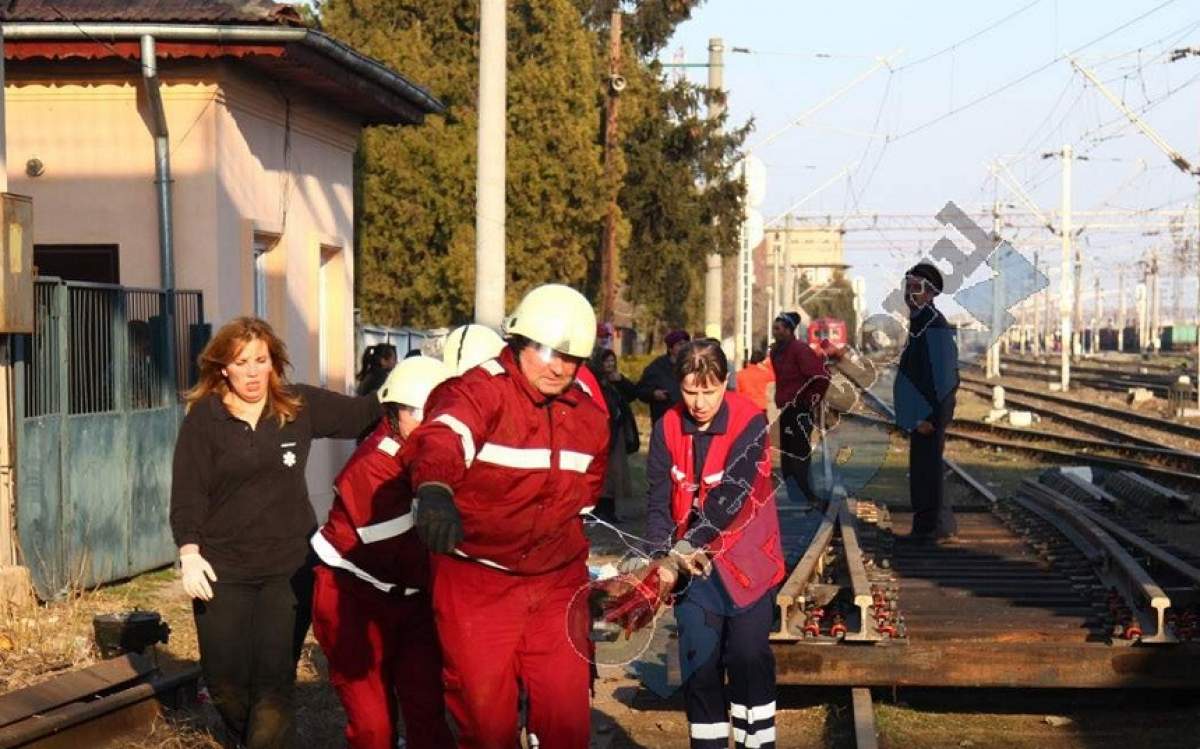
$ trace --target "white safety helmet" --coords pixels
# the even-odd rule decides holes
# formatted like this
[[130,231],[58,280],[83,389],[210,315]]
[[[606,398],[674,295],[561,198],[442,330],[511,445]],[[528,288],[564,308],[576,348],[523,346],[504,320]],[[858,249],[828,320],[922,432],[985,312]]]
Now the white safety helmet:
[[417,356],[402,360],[395,366],[378,392],[379,400],[383,403],[393,403],[414,408],[414,417],[421,419],[427,398],[435,387],[453,374],[441,361],[431,357]]
[[566,355],[585,359],[592,354],[596,333],[596,318],[592,306],[580,292],[562,284],[547,284],[531,290],[521,301],[512,315],[507,318],[504,328],[506,337],[518,335]]
[[498,357],[504,346],[504,341],[496,332],[487,326],[476,324],[469,324],[458,327],[449,334],[444,342],[442,360],[452,373],[460,375],[485,361]]

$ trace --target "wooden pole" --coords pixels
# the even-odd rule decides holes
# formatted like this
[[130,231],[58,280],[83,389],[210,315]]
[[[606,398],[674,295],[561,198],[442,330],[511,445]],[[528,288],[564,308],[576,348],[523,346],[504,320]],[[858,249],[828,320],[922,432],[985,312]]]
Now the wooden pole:
[[622,24],[622,13],[613,10],[610,23],[609,56],[609,76],[605,135],[604,162],[606,178],[609,182],[611,191],[604,232],[604,244],[602,256],[602,284],[603,292],[600,318],[611,323],[615,311],[619,273],[619,260],[616,236],[619,182],[616,173],[616,155],[618,132],[619,95],[624,86],[624,80],[620,75]]

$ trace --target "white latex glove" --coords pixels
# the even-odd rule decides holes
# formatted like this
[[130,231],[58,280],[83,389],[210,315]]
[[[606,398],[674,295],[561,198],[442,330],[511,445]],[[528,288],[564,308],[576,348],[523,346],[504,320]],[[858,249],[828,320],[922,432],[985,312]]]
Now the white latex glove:
[[667,559],[667,566],[674,567],[673,571],[684,570],[695,576],[707,577],[711,569],[712,562],[705,549],[694,547],[689,541],[680,539],[672,548]]
[[180,558],[182,579],[185,592],[192,598],[197,598],[203,601],[210,601],[214,595],[209,581],[216,582],[217,578],[210,564],[197,552],[181,554]]

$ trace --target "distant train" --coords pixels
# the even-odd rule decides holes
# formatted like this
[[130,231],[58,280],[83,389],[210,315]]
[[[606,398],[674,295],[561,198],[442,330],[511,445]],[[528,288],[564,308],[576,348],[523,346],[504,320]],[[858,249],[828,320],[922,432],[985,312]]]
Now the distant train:
[[809,324],[806,333],[806,342],[816,351],[826,353],[843,350],[849,344],[848,329],[845,321],[836,318],[824,317],[813,319]]

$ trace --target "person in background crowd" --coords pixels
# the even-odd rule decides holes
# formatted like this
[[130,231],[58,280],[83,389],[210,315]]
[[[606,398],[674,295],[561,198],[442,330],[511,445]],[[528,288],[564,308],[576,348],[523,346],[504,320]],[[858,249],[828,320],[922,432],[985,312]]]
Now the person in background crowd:
[[688,332],[681,330],[673,330],[665,336],[666,353],[652,361],[645,369],[637,385],[638,397],[650,406],[652,424],[656,422],[674,405],[679,402],[681,396],[678,382],[674,376],[674,364],[679,352],[690,339]]
[[781,459],[781,469],[791,500],[798,501],[802,497],[813,507],[821,503],[811,487],[810,478],[811,452],[810,435],[823,398],[830,381],[824,358],[815,352],[807,343],[796,338],[796,329],[800,322],[800,315],[794,312],[787,312],[777,316],[772,328],[774,343],[771,349],[770,358],[776,381],[775,402],[781,413],[779,419]]
[[620,597],[606,602],[607,618],[629,630],[648,623],[674,590],[684,697],[693,749],[726,749],[732,732],[736,747],[773,749],[775,745],[775,664],[769,640],[775,612],[775,590],[785,573],[771,467],[767,419],[757,405],[725,388],[728,365],[718,340],[701,339],[685,345],[675,366],[683,400],[654,425],[647,465],[647,539],[659,545],[654,560],[640,573],[638,585]]
[[446,697],[463,749],[507,749],[514,746],[518,730],[518,693],[523,687],[528,699],[527,728],[546,749],[587,749],[590,739],[590,666],[589,613],[576,594],[588,584],[588,544],[581,515],[596,506],[609,456],[607,418],[598,404],[578,387],[576,377],[593,348],[597,321],[590,304],[577,290],[552,283],[530,290],[504,325],[508,344],[502,354],[441,385],[431,397],[425,422],[411,437],[409,476],[417,498],[415,517],[418,534],[433,553],[433,607],[443,654]]
[[355,393],[361,396],[376,392],[386,380],[388,375],[397,363],[397,352],[394,346],[390,344],[384,343],[368,346],[363,353],[360,371],[356,375]]
[[635,418],[629,404],[637,397],[636,386],[619,372],[616,354],[608,349],[601,349],[595,359],[599,382],[608,411],[610,440],[608,466],[601,495],[594,512],[596,516],[610,523],[618,523],[627,512],[621,512],[632,494],[632,486],[627,455],[640,450],[640,438]]
[[913,518],[911,537],[913,541],[954,542],[957,526],[950,504],[945,498],[943,460],[947,428],[953,420],[958,383],[958,363],[954,329],[934,305],[934,299],[944,288],[940,271],[932,263],[922,262],[910,268],[905,277],[905,300],[910,310],[909,336],[901,356],[894,386],[894,402],[898,426],[910,435],[909,479]]
[[294,647],[303,600],[312,595],[299,580],[312,580],[306,562],[309,538],[317,526],[304,475],[312,440],[320,438],[352,438],[378,421],[383,412],[376,396],[350,397],[286,380],[290,365],[285,346],[265,321],[243,316],[223,326],[200,354],[198,383],[186,395],[187,411],[175,444],[169,521],[179,551],[183,588],[192,599],[203,676],[215,706],[234,740],[252,749],[295,745],[293,694],[296,666]]
[[765,414],[768,406],[768,388],[775,380],[774,371],[765,351],[757,348],[753,353],[749,363],[736,375],[736,392],[750,400]]
[[329,663],[330,681],[336,689],[347,716],[346,741],[351,749],[393,749],[397,743],[397,699],[403,716],[406,746],[412,749],[449,749],[455,745],[445,718],[440,655],[430,598],[428,551],[412,531],[411,490],[404,474],[407,439],[421,422],[428,394],[452,373],[442,361],[422,356],[405,359],[393,370],[378,394],[386,415],[368,439],[362,443],[335,480],[335,499],[327,520],[310,542],[322,562],[316,569],[313,630]]

